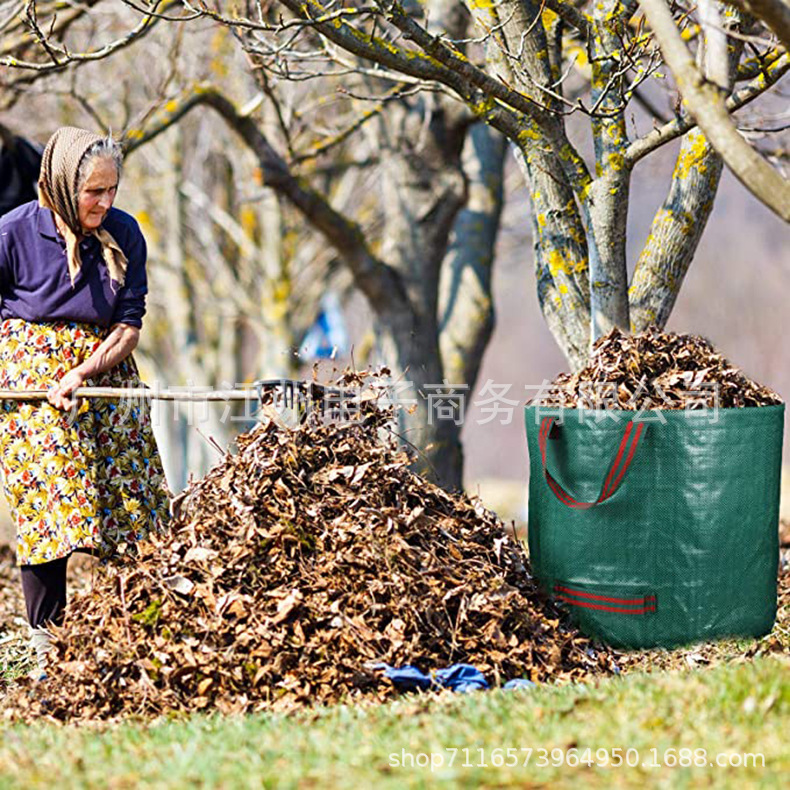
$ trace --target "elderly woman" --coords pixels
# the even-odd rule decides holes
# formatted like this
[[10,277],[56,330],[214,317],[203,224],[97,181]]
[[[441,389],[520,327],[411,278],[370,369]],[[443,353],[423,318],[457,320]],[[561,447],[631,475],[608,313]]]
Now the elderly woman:
[[66,601],[66,571],[69,555],[80,550],[107,556],[162,527],[168,518],[169,496],[147,410],[122,401],[93,400],[76,402],[71,393],[80,386],[141,386],[132,353],[138,343],[147,293],[145,241],[134,218],[113,206],[121,172],[122,154],[117,144],[80,128],[60,128],[47,143],[41,166],[38,201],[28,202],[0,218],[0,389],[47,389],[47,401],[4,401],[0,413],[0,457],[4,487],[17,532],[17,556],[33,642],[42,666],[50,643],[46,625],[60,623]]

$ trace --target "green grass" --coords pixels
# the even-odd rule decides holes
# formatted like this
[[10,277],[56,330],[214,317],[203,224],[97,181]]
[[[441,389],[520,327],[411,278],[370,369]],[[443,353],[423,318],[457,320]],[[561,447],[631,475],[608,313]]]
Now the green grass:
[[[790,660],[766,657],[750,662],[721,665],[709,670],[680,673],[635,674],[588,685],[540,688],[530,692],[492,692],[432,697],[407,696],[386,706],[338,707],[289,717],[275,714],[240,717],[200,716],[147,724],[139,722],[93,728],[60,727],[47,724],[0,726],[0,787],[32,787],[57,781],[58,787],[307,787],[429,787],[441,783],[456,786],[522,787],[532,783],[550,783],[552,787],[610,787],[643,785],[668,788],[781,786],[790,771],[787,731],[790,726]],[[538,767],[542,750],[567,749],[575,745],[580,755],[589,747],[595,761],[597,749],[639,749],[641,762],[647,762],[653,747],[663,756],[667,749],[706,749],[708,760],[721,752],[764,754],[765,768]],[[446,764],[436,770],[395,766],[391,755],[402,757],[402,749],[413,754],[442,754]],[[518,749],[519,767],[493,767],[493,749]],[[453,766],[447,767],[451,748],[468,748],[471,767],[463,767],[465,755],[459,751]],[[520,767],[526,754],[521,748],[533,748],[530,767]],[[488,767],[477,767],[482,747]]]

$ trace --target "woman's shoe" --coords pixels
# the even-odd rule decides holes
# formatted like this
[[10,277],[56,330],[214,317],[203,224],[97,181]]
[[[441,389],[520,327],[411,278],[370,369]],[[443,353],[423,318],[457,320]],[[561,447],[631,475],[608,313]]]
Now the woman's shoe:
[[47,666],[48,654],[54,649],[52,633],[45,628],[39,627],[31,628],[30,644],[36,655],[37,670],[35,670],[31,673],[31,677],[37,673],[44,674]]

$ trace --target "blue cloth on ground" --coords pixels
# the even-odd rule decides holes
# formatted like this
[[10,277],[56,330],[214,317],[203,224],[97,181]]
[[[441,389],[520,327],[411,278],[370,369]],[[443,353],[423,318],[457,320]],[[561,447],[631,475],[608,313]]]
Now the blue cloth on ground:
[[391,680],[398,690],[403,691],[426,690],[431,687],[431,679],[414,666],[408,665],[396,668],[382,662],[374,665],[374,669],[384,669],[386,677]]
[[[432,687],[445,688],[461,693],[478,690],[484,690],[490,687],[484,675],[472,665],[466,664],[456,664],[449,667],[433,671],[429,674],[424,674],[416,667],[412,665],[397,667],[382,662],[374,665],[373,669],[383,669],[386,677],[391,680],[399,691],[406,691],[427,690]],[[533,682],[523,678],[517,678],[506,682],[504,689],[528,689],[536,686]]]
[[525,689],[529,690],[536,687],[536,683],[524,678],[515,678],[504,684],[503,688],[508,690]]
[[436,670],[432,673],[435,680],[444,687],[462,693],[475,690],[488,689],[489,685],[482,673],[473,666],[466,664],[455,664],[448,668]]

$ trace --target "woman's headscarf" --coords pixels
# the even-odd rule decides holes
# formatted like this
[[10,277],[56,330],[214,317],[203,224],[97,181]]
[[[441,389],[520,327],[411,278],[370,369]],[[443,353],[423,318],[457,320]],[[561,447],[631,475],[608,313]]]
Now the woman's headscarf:
[[[72,127],[62,127],[56,131],[48,141],[42,160],[39,181],[39,202],[42,207],[50,209],[60,217],[66,227],[65,238],[66,243],[68,268],[72,286],[81,267],[78,237],[84,234],[79,221],[78,200],[78,171],[83,158],[90,147],[95,143],[102,140],[100,136],[88,131]],[[124,284],[127,265],[127,260],[122,250],[110,233],[101,227],[87,234],[96,237],[101,244],[103,258],[108,268],[112,280],[120,286]]]

